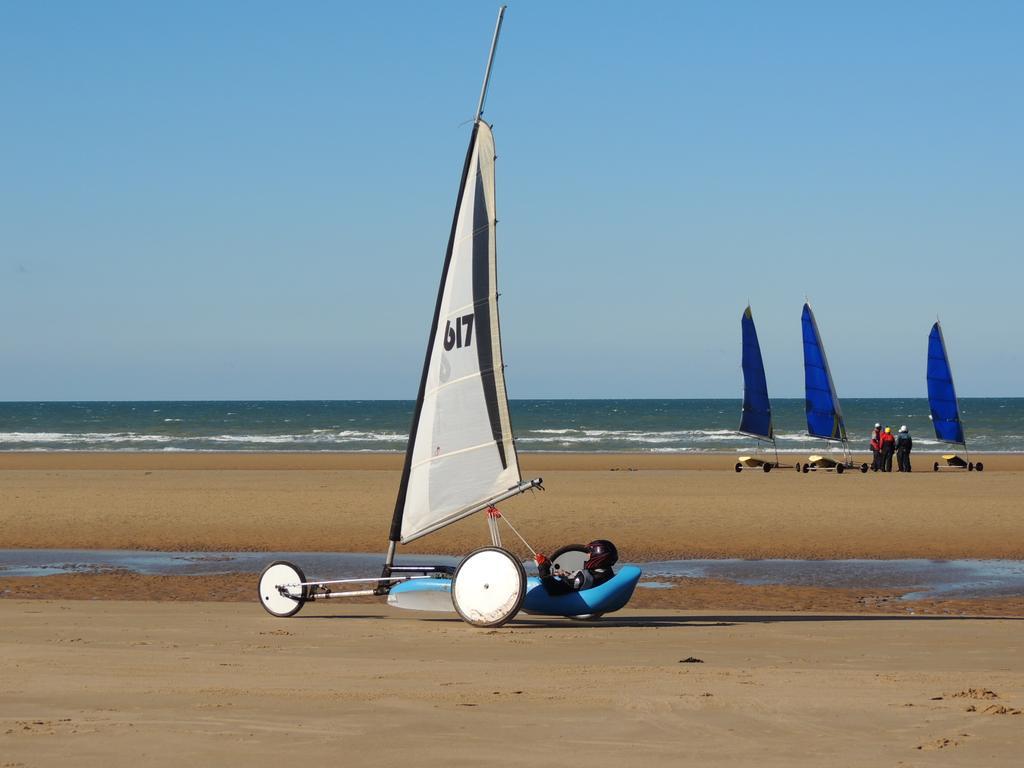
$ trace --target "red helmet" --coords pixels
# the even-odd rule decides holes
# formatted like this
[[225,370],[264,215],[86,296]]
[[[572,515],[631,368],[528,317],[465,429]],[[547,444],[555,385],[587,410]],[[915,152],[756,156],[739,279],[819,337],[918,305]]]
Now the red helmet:
[[607,540],[595,540],[586,546],[589,557],[585,563],[583,568],[590,569],[610,568],[618,561],[618,555],[617,550],[614,544]]

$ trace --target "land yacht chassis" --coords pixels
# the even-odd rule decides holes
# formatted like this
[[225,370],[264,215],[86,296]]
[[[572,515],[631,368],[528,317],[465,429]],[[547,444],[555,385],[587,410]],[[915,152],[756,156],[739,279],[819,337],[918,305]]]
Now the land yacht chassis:
[[[512,618],[521,606],[525,590],[525,572],[519,559],[502,546],[498,522],[502,517],[494,505],[530,490],[544,490],[542,478],[537,478],[518,485],[465,511],[452,520],[423,531],[420,536],[433,532],[450,523],[486,509],[491,546],[476,550],[465,557],[458,566],[429,564],[399,565],[394,562],[398,540],[394,537],[389,541],[381,576],[374,577],[321,580],[307,580],[300,567],[287,561],[276,561],[267,566],[259,576],[259,601],[268,613],[279,618],[291,617],[298,613],[307,602],[330,599],[374,596],[387,597],[396,585],[407,581],[427,579],[447,579],[451,581],[454,607],[461,617],[469,623],[481,626],[495,626]],[[509,581],[518,583],[512,590],[519,593],[513,610],[502,611],[500,622],[495,620],[492,612],[475,605],[461,606],[453,595],[482,592],[486,600],[492,588],[500,590]],[[480,555],[487,555],[493,564],[496,554],[501,570],[511,570],[512,574],[500,574],[495,585],[479,580],[487,578],[490,569]],[[373,584],[372,588],[335,590],[338,585]],[[492,599],[503,605],[508,603],[503,594],[496,593]]]
[[[543,489],[541,478],[523,482],[515,447],[506,392],[498,315],[494,140],[490,125],[481,119],[505,6],[499,9],[462,175],[432,321],[384,565],[380,577],[308,581],[297,566],[283,561],[270,564],[259,577],[259,595],[262,606],[274,616],[294,616],[308,600],[343,597],[386,596],[389,606],[428,611],[455,611],[470,625],[498,627],[520,612],[576,618],[599,616],[626,606],[642,572],[628,564],[603,583],[567,594],[551,595],[537,579],[527,580],[522,561],[502,546],[497,526],[501,518],[494,505],[528,490]],[[493,545],[471,552],[457,566],[395,565],[396,544],[410,542],[485,509]],[[553,569],[561,563],[575,571],[583,566],[586,547],[570,544],[552,555]],[[452,488],[452,493],[431,498],[430,488]],[[505,522],[531,552],[532,548],[505,517]]]

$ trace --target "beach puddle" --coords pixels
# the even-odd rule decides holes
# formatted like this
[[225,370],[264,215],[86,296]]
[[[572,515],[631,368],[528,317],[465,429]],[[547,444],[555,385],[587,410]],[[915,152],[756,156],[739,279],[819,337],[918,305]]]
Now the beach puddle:
[[751,560],[724,559],[720,560],[683,560],[643,563],[645,577],[680,577],[700,579],[722,579],[746,585],[772,585],[872,589],[902,591],[901,599],[1006,597],[1024,595],[1024,561],[1010,560],[934,560],[920,559],[886,560],[853,559],[847,560]]
[[[875,589],[902,592],[901,600],[1024,596],[1024,561],[1006,560],[777,560],[699,559],[638,563],[645,570],[641,588],[654,589],[671,587],[657,578],[721,579],[747,585],[772,585]],[[313,552],[291,553],[239,552],[179,552],[112,550],[0,550],[0,577],[35,577],[72,573],[102,573],[125,571],[147,575],[193,576],[228,574],[258,574],[270,561],[285,560],[298,564],[309,578],[354,578],[378,575],[383,562],[382,554]],[[401,557],[399,564],[423,564],[458,565],[459,557],[429,555]]]

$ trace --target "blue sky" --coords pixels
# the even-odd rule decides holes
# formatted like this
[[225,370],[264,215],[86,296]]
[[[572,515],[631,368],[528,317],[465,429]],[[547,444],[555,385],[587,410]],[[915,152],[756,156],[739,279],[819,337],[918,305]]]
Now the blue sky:
[[[807,295],[816,311],[840,396],[923,396],[927,330],[940,314],[962,396],[1022,395],[1024,360],[1018,327],[1024,229],[1024,5],[1017,3],[512,3],[508,11],[485,117],[494,123],[498,150],[499,262],[507,377],[512,397],[691,397],[740,395],[740,314],[751,300],[774,396],[802,395],[799,313]],[[0,399],[413,398],[462,164],[497,3],[47,2],[0,4]]]

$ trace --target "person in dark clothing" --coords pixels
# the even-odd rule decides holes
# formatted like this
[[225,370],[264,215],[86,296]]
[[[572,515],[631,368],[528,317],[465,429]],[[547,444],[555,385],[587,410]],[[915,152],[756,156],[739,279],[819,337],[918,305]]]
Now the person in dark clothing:
[[870,441],[870,447],[872,454],[872,459],[871,470],[878,471],[881,467],[881,461],[880,457],[881,447],[881,425],[877,422],[874,427]]
[[895,441],[895,449],[897,458],[898,472],[911,472],[910,454],[912,449],[912,440],[906,425],[902,425],[900,429]]
[[895,449],[895,440],[891,428],[887,426],[881,436],[881,459],[883,472],[891,472],[893,456]]
[[582,570],[572,573],[552,572],[552,563],[544,554],[538,553],[535,557],[542,585],[549,595],[566,594],[591,588],[607,581],[615,575],[612,568],[617,561],[617,550],[614,544],[607,540],[595,540],[586,546],[588,557]]

